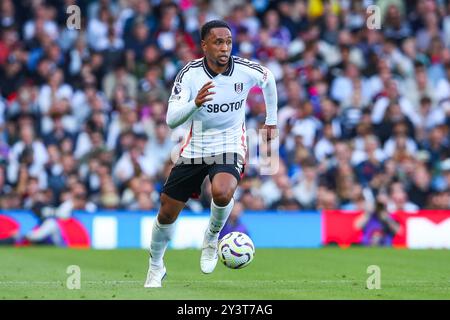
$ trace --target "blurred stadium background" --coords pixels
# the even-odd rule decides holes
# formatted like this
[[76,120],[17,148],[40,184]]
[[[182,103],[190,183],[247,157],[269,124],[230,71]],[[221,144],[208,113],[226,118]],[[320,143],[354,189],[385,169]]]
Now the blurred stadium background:
[[[223,18],[230,24],[234,38],[232,54],[255,60],[268,67],[276,76],[279,98],[280,170],[273,176],[260,176],[257,165],[249,165],[236,194],[237,204],[226,230],[239,229],[248,232],[258,247],[318,247],[329,244],[349,245],[353,244],[425,248],[450,248],[450,55],[450,3],[443,0],[400,1],[396,0],[245,0],[181,0],[177,1],[155,0],[2,0],[0,9],[0,243],[8,245],[26,245],[30,243],[52,243],[60,246],[105,248],[143,248],[149,246],[151,226],[159,205],[159,193],[172,165],[170,154],[180,141],[173,137],[183,137],[183,132],[172,132],[165,124],[167,101],[175,75],[188,61],[200,57],[199,30],[204,21]],[[172,248],[199,247],[210,204],[209,181],[205,180],[202,198],[189,201],[179,221]],[[247,100],[247,127],[257,129],[264,123],[265,109],[261,91],[255,88]],[[381,29],[367,29],[368,5],[377,5],[381,14]],[[70,4],[81,8],[81,29],[69,29],[66,24]]]

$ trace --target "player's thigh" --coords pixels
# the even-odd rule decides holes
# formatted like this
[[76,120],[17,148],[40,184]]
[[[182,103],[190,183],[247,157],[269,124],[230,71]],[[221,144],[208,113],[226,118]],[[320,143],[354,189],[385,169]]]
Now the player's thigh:
[[229,172],[225,171],[219,171],[214,174],[211,181],[211,191],[213,200],[216,205],[221,206],[226,206],[231,200],[233,196],[238,184],[238,180],[234,175]]
[[198,198],[201,192],[201,186],[205,177],[208,173],[207,165],[203,164],[191,164],[180,162],[178,162],[172,169],[162,189],[161,196],[161,206],[158,218],[159,222],[164,223],[171,223],[176,220],[180,211],[184,208],[184,204],[191,198]]
[[217,158],[222,160],[222,162],[216,163],[209,166],[209,175],[211,182],[212,188],[211,190],[213,199],[216,205],[221,206],[227,205],[233,196],[239,182],[243,174],[245,165],[243,159],[236,153],[227,153],[222,155]]
[[201,190],[201,186],[205,177],[208,173],[208,169],[206,164],[195,164],[178,162],[172,169],[161,191],[173,199],[180,201],[187,202],[190,197],[194,198],[200,194]]

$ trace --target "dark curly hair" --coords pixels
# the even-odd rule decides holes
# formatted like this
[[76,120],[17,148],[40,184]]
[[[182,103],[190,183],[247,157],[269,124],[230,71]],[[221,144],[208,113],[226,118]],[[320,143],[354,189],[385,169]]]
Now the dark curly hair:
[[216,28],[226,28],[230,30],[231,33],[231,29],[228,24],[224,21],[220,20],[213,20],[204,24],[201,29],[201,40],[204,40],[205,38],[208,34],[211,29]]

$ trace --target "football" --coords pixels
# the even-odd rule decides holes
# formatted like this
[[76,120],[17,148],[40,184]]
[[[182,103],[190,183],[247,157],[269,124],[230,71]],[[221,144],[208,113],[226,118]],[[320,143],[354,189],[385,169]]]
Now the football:
[[219,257],[223,264],[227,267],[233,269],[240,269],[245,267],[249,265],[252,261],[254,257],[255,253],[255,247],[252,241],[249,236],[241,232],[232,232],[227,234],[220,240],[218,248],[219,252]]

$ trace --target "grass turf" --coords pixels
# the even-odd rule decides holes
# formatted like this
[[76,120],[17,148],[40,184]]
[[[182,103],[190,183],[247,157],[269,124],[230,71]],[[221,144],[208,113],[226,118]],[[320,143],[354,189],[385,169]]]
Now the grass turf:
[[[351,248],[347,249],[333,248],[309,249],[257,249],[255,260],[246,268],[239,270],[228,269],[219,263],[213,275],[202,275],[199,266],[200,250],[169,250],[165,258],[168,274],[162,289],[143,289],[147,268],[147,252],[143,250],[73,250],[48,247],[32,248],[5,248],[0,248],[0,299],[206,299],[355,299],[450,299],[450,250],[403,250],[383,248]],[[66,272],[68,265],[78,265],[81,269],[81,290],[68,290],[65,282],[69,276]],[[381,290],[368,290],[366,286],[368,265],[378,265],[381,269]]]

